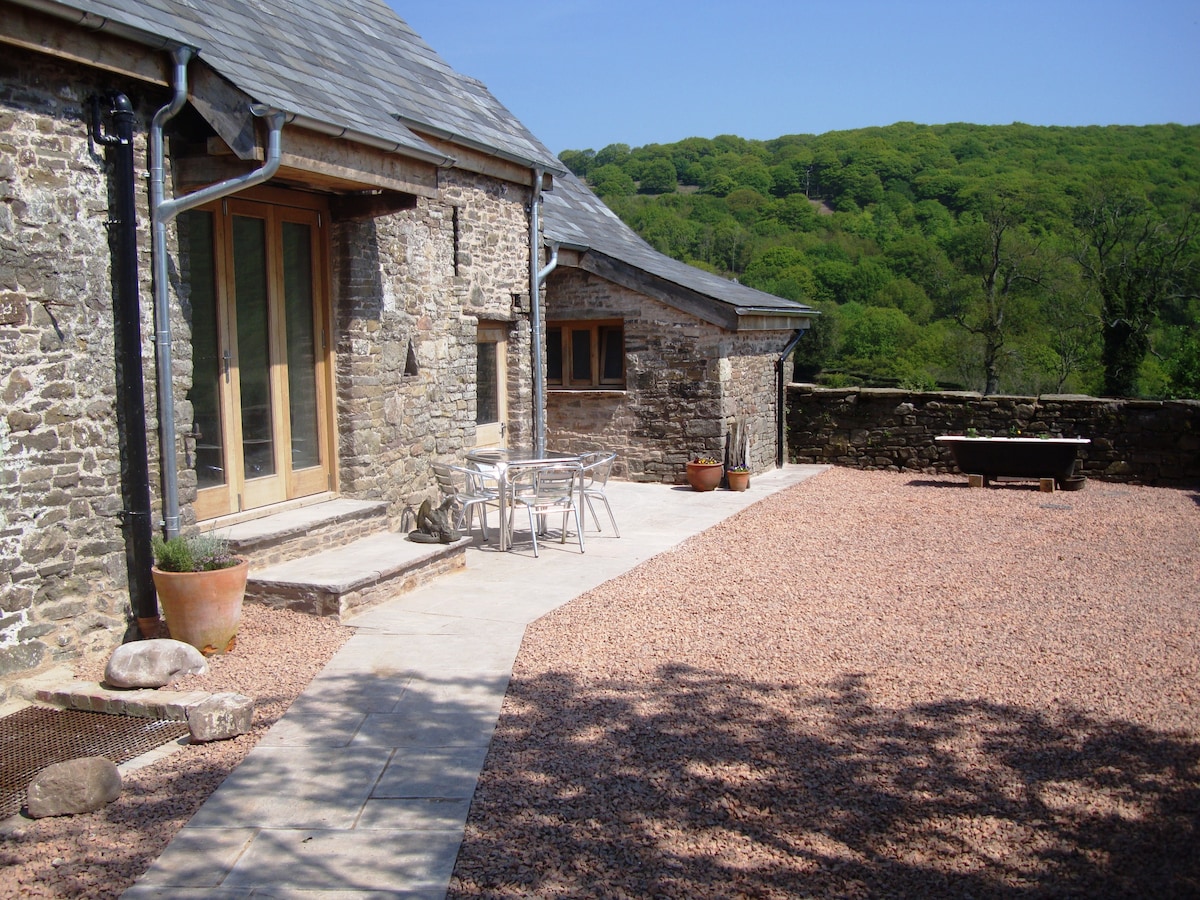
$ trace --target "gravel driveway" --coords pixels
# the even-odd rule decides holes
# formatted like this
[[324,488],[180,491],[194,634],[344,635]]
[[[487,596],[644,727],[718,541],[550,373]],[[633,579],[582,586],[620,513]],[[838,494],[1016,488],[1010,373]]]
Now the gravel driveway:
[[[1092,483],[1083,492],[1042,494],[1024,484],[974,491],[958,479],[835,469],[772,497],[539,620],[528,632],[474,803],[451,891],[453,897],[1200,897],[1200,493]],[[343,642],[348,632],[326,620],[248,606],[239,649],[181,688],[242,691],[260,700],[254,732],[236,740],[188,748],[126,777],[123,797],[100,812],[71,818],[9,821],[0,839],[0,897],[119,897]]]
[[973,491],[961,479],[837,469],[781,493],[539,620],[527,633],[471,814],[451,893],[454,897],[1197,897],[1200,887],[1200,493],[1091,482],[1084,492],[1042,494],[1026,483]]

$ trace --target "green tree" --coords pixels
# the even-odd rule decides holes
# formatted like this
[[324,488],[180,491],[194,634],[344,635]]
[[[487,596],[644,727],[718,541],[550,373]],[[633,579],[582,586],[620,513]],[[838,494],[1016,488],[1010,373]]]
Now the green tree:
[[673,192],[677,189],[677,173],[674,165],[669,158],[658,158],[648,163],[642,173],[639,192],[649,194],[661,194]]
[[636,188],[634,180],[621,168],[613,163],[597,167],[590,175],[590,182],[595,193],[603,199],[614,197],[625,197],[634,193]]
[[1028,211],[1022,199],[1013,193],[999,192],[980,200],[981,217],[978,222],[961,228],[950,243],[950,255],[966,276],[952,295],[951,316],[958,325],[981,341],[985,394],[997,394],[1008,343],[1014,330],[1020,326],[1021,311],[1015,308],[1021,297],[1039,284],[1043,275],[1040,248],[1021,228]]
[[565,150],[559,156],[560,161],[574,174],[580,178],[585,178],[594,166],[596,153],[591,149],[582,151],[576,150]]
[[1186,290],[1195,274],[1198,219],[1190,210],[1175,221],[1164,220],[1143,197],[1126,185],[1109,183],[1096,186],[1078,206],[1076,220],[1080,238],[1075,258],[1085,281],[1099,295],[1102,336],[1103,391],[1107,396],[1135,397],[1138,372],[1149,350],[1151,329],[1164,305]]
[[1178,336],[1178,342],[1165,362],[1170,380],[1170,396],[1176,399],[1200,399],[1200,337],[1193,333],[1181,332]]
[[595,163],[597,167],[609,165],[622,165],[628,161],[632,151],[628,144],[620,143],[614,143],[604,146],[595,156]]

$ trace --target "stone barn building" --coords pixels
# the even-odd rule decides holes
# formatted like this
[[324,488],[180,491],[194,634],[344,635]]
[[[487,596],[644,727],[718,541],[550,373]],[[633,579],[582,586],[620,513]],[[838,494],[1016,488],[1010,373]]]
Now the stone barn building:
[[[816,313],[811,308],[750,288],[677,261],[655,251],[570,173],[559,178],[545,202],[545,237],[554,253],[545,287],[547,318],[547,423],[550,444],[564,448],[600,446],[618,453],[618,471],[631,480],[682,483],[687,459],[702,455],[724,460],[728,434],[739,433],[750,440],[746,462],[752,471],[761,471],[786,461],[784,388],[791,380],[791,352]],[[589,345],[596,367],[577,365]],[[620,356],[609,348],[620,343]]]

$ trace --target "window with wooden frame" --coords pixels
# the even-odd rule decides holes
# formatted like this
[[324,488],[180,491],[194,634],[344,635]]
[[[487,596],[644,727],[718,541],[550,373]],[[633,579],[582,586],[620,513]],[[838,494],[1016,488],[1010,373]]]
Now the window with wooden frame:
[[560,389],[593,390],[624,390],[625,384],[623,323],[618,320],[547,322],[547,384]]

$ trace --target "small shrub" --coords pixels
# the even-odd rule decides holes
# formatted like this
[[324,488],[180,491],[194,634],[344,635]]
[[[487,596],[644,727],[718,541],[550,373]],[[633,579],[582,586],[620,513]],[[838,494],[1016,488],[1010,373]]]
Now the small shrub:
[[161,570],[171,572],[201,572],[233,567],[239,563],[239,559],[231,553],[227,540],[212,534],[177,536],[165,540],[157,535],[153,540],[153,549],[157,567]]

